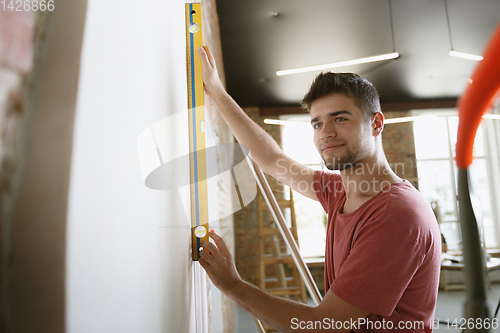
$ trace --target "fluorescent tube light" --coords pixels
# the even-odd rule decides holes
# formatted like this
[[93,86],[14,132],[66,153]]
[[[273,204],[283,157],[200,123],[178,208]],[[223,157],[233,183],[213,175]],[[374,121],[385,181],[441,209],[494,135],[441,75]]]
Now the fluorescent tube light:
[[[436,115],[432,114],[430,115],[416,116],[404,117],[384,119],[384,124],[391,124],[409,122],[424,118],[433,118],[438,116]],[[305,124],[309,121],[296,121],[286,120],[268,119],[264,119],[264,124],[279,125],[297,124],[300,123]],[[500,115],[494,114],[483,115],[483,119],[491,119],[500,120]]]
[[483,115],[483,118],[488,119],[493,119],[500,120],[500,115],[494,114],[486,114],[488,115]]
[[[408,122],[413,121],[418,119],[435,117],[438,115],[423,115],[425,116],[405,117],[397,118],[385,119],[384,124],[390,124]],[[483,115],[484,120],[485,119],[495,119],[500,120],[500,115],[492,114]]]
[[453,51],[453,50],[449,52],[449,55],[452,56],[456,57],[470,60],[479,61],[483,60],[484,58],[481,56],[470,54],[459,52]]
[[[384,124],[392,124],[397,123],[410,122],[418,119],[436,117],[436,115],[425,115],[423,116],[403,117],[386,119],[384,120]],[[306,121],[297,121],[285,120],[269,119],[265,119],[264,122],[266,124],[277,125],[281,125],[296,124],[300,123],[305,124],[310,122]],[[498,119],[493,117],[497,115],[488,115],[493,119]]]
[[280,125],[294,124],[301,123],[307,123],[307,121],[290,121],[271,119],[265,119],[264,122],[265,124]]
[[276,71],[276,75],[279,76],[294,74],[307,72],[328,69],[354,65],[380,61],[384,60],[395,59],[399,57],[399,53],[389,53],[391,54],[386,54],[375,56],[357,59],[344,61],[333,63],[328,64],[305,67],[293,69],[285,70]]
[[[404,117],[386,119],[384,120],[384,124],[392,124],[397,123],[410,122],[419,119],[425,118],[436,117],[436,115],[426,115],[422,116]],[[265,119],[264,122],[265,124],[278,125],[284,125],[301,123],[303,124],[310,123],[307,121],[299,121],[283,120],[269,119]]]
[[397,123],[410,122],[418,119],[427,118],[432,118],[437,116],[435,115],[426,115],[422,116],[404,117],[396,118],[385,119],[383,124],[392,124]]

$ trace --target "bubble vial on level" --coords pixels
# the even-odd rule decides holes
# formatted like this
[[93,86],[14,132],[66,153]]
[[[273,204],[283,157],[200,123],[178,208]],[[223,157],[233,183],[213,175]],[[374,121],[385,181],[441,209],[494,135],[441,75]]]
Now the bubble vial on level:
[[198,24],[196,23],[191,23],[188,27],[188,31],[193,34],[199,31],[200,28]]
[[203,238],[207,233],[207,232],[206,228],[202,226],[199,226],[195,228],[194,232],[196,237],[199,238]]

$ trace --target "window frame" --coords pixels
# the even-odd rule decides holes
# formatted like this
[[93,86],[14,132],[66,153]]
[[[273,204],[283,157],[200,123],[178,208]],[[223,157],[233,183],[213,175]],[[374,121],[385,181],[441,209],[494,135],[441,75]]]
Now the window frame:
[[[500,134],[500,120],[484,119],[481,125],[483,136],[484,155],[475,157],[474,160],[484,160],[486,165],[487,177],[492,186],[488,186],[488,190],[490,198],[490,207],[491,217],[493,224],[494,238],[497,245],[484,247],[488,250],[500,250],[500,238],[499,201],[500,195],[499,191],[500,185],[500,173],[495,175],[494,161],[500,161],[499,157],[500,153],[498,144],[494,145],[500,138],[496,132]],[[450,164],[450,170],[454,170],[450,176],[452,185],[455,190],[455,197],[458,190],[457,177],[457,169],[453,153],[453,143],[451,139],[450,122],[449,118],[458,116],[458,109],[427,109],[425,110],[412,110],[410,115],[415,116],[435,115],[446,118],[446,122],[449,157],[443,158],[419,158],[416,155],[417,169],[418,173],[418,162],[435,161],[444,161],[448,160]],[[456,223],[458,246],[460,247],[461,238],[459,221],[458,206],[458,199],[452,201],[453,203],[455,216],[457,221],[444,221],[441,223]],[[493,111],[493,113],[499,114],[498,104]],[[426,121],[432,121],[431,117]],[[460,248],[456,248],[452,250],[460,250]],[[413,140],[417,141],[416,135]],[[499,131],[495,132],[494,129],[498,129]]]

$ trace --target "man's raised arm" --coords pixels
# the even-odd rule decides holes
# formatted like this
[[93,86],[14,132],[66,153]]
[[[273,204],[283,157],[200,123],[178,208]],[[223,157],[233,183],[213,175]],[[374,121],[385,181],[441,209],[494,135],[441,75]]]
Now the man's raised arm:
[[215,104],[221,115],[232,131],[239,143],[248,147],[252,158],[259,166],[262,170],[293,189],[306,196],[317,201],[313,186],[314,170],[296,162],[283,153],[283,152],[273,139],[265,131],[246,115],[246,114],[225,90],[219,77],[214,58],[208,47],[200,47],[198,51],[202,64],[202,68],[205,90],[207,94]]

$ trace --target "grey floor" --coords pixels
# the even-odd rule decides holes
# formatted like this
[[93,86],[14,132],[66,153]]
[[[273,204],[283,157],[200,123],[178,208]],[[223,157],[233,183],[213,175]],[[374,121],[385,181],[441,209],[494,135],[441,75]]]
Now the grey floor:
[[[465,299],[465,291],[439,291],[435,315],[436,320],[452,323],[456,318],[459,322],[463,315],[463,303]],[[237,333],[259,333],[251,316],[242,309],[238,308]],[[488,295],[488,303],[490,311],[490,316],[493,317],[494,312],[500,299],[500,284],[493,284]],[[460,332],[460,330],[448,325],[442,322],[437,329],[437,323],[433,332],[444,332],[451,333]],[[500,328],[494,330],[490,330],[490,332],[500,332]]]

